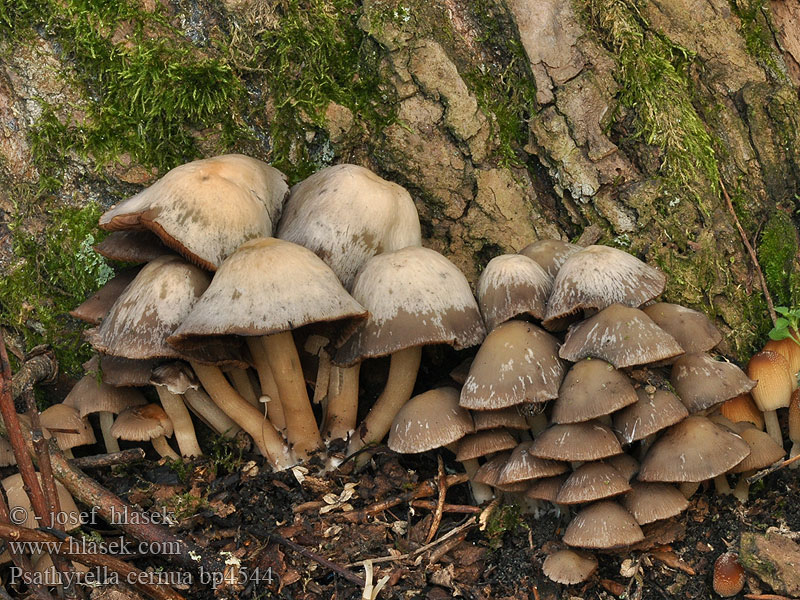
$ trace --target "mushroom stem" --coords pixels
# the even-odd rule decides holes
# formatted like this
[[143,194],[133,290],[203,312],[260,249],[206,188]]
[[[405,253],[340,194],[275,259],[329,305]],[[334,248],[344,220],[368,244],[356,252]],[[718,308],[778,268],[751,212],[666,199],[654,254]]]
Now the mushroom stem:
[[108,453],[120,452],[120,448],[117,439],[112,436],[110,432],[111,426],[113,425],[114,417],[113,413],[108,411],[100,411],[99,416],[101,431],[105,446]]
[[322,441],[308,395],[299,357],[292,334],[288,331],[262,337],[268,361],[277,386],[286,424],[287,441],[298,458],[305,459],[312,452],[322,447]]
[[[792,442],[789,458],[792,458],[800,454],[800,392],[796,391],[792,393],[788,413],[788,420],[789,438]],[[794,462],[787,468],[794,469],[800,468],[800,462]]]
[[360,362],[351,367],[343,368],[335,366],[331,367],[328,390],[327,409],[323,427],[323,436],[326,441],[337,439],[346,439],[354,431],[357,420]]
[[379,442],[389,430],[393,420],[400,408],[411,398],[421,359],[421,347],[411,347],[391,354],[390,368],[386,384],[383,391],[352,438],[348,447],[348,454],[353,454],[364,446]]
[[475,474],[480,466],[477,458],[461,461],[469,478],[469,482],[476,505],[479,506],[494,499],[494,493],[491,487],[482,483],[474,481]]
[[181,397],[171,392],[164,385],[155,385],[158,394],[163,408],[172,422],[174,435],[179,447],[181,455],[185,457],[202,456],[202,451],[197,440],[191,417]]
[[783,446],[783,438],[778,419],[776,410],[771,410],[769,411],[764,411],[764,416],[766,432],[781,446]]
[[196,390],[189,388],[184,395],[184,398],[189,407],[198,417],[219,434],[228,438],[233,438],[242,429],[223,412],[211,399],[203,390]]
[[722,495],[730,494],[734,493],[729,484],[726,476],[724,473],[719,475],[714,478],[715,489],[717,494]]
[[247,372],[245,369],[234,367],[226,373],[229,377],[233,387],[244,398],[251,404],[256,407],[260,407],[258,396],[254,390]]
[[214,366],[203,365],[193,361],[191,365],[204,388],[215,403],[235,422],[250,435],[261,452],[271,463],[275,469],[282,470],[288,467],[293,463],[292,458],[281,437],[270,421],[263,416],[255,407],[250,404],[230,385],[220,369]]
[[752,470],[741,473],[736,486],[732,493],[741,503],[746,503],[749,497],[749,491],[750,485],[747,480],[750,476],[754,474],[755,470]]
[[254,365],[259,378],[262,395],[268,396],[270,400],[268,407],[268,415],[275,428],[285,434],[286,428],[286,422],[279,391],[274,376],[262,338],[255,337],[246,338],[249,349],[254,361]]
[[181,457],[170,447],[166,440],[165,436],[161,435],[151,439],[151,443],[160,456],[174,460],[180,460]]

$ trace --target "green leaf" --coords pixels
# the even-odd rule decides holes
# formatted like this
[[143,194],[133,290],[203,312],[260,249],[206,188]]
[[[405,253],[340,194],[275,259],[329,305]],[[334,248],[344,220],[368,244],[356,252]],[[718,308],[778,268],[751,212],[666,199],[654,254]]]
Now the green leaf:
[[771,340],[779,341],[791,336],[789,333],[788,327],[781,328],[775,327],[769,332],[769,336]]

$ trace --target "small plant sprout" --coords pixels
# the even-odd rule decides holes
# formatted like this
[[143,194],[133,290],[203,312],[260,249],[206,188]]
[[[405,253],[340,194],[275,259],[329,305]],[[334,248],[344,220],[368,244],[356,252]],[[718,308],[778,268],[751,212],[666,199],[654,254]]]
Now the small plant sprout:
[[800,308],[789,309],[788,307],[775,307],[776,312],[782,316],[776,320],[774,328],[769,332],[770,339],[777,341],[790,339],[800,346],[800,312]]

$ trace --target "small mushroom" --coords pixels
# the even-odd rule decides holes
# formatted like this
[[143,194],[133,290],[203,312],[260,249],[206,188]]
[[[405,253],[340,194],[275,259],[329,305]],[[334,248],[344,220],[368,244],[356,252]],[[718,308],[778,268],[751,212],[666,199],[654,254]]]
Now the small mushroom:
[[636,403],[624,408],[613,415],[614,429],[624,444],[630,444],[635,441],[644,439],[666,428],[679,422],[688,416],[688,411],[676,396],[667,390],[656,390],[651,394],[642,388],[635,390],[638,398]]
[[750,393],[744,393],[723,402],[719,407],[719,410],[722,415],[734,423],[746,421],[752,423],[760,430],[764,430],[765,426],[763,413],[758,409]]
[[537,436],[529,451],[534,456],[553,460],[570,461],[592,461],[622,453],[620,444],[610,428],[596,421],[588,421],[571,424],[559,424],[553,425]]
[[543,564],[543,573],[551,580],[557,583],[568,585],[574,585],[586,581],[598,569],[598,561],[592,554],[567,549],[562,549],[547,556]]
[[716,594],[722,597],[730,597],[735,596],[743,590],[746,580],[744,569],[738,560],[738,555],[732,552],[727,552],[722,554],[715,560],[713,572],[713,588]]
[[756,384],[742,370],[732,363],[714,360],[710,355],[703,353],[684,354],[676,360],[672,367],[671,376],[671,382],[678,395],[691,414],[701,412],[740,394],[750,392]]
[[490,260],[481,274],[477,288],[478,301],[481,313],[490,331],[500,324],[519,315],[528,314],[537,319],[543,319],[545,312],[546,304],[552,288],[552,278],[538,263],[523,255],[501,255]]
[[155,234],[145,230],[126,230],[112,232],[102,241],[93,247],[96,252],[107,259],[130,263],[146,263],[156,259],[163,255],[173,253]]
[[72,447],[95,444],[96,440],[94,433],[87,419],[81,417],[79,412],[71,406],[63,404],[54,404],[41,413],[40,418],[41,425],[48,430],[55,439],[61,449],[68,458],[72,458]]
[[767,351],[762,351],[753,355],[747,365],[747,374],[750,379],[757,381],[756,386],[751,390],[751,394],[758,407],[764,414],[766,430],[778,444],[782,445],[783,441],[782,434],[776,412],[778,408],[788,407],[794,386],[794,379],[789,370],[789,364],[783,356],[775,352]]
[[556,503],[566,505],[590,502],[624,494],[631,490],[628,480],[624,477],[610,465],[600,461],[585,463],[579,467],[569,476],[560,489],[556,497]]
[[661,302],[648,305],[642,309],[655,323],[675,339],[686,353],[707,352],[714,348],[722,339],[722,335],[716,327],[704,313],[675,304]]
[[634,517],[641,526],[655,521],[672,517],[677,515],[688,508],[689,503],[685,496],[674,486],[664,483],[637,482],[632,483],[632,490],[620,498],[621,503]]
[[110,280],[81,304],[68,313],[73,317],[93,325],[98,325],[107,314],[118,298],[139,273],[138,267],[122,271]]
[[174,460],[179,460],[180,456],[167,444],[166,437],[171,437],[173,432],[173,426],[167,415],[161,407],[156,404],[150,404],[126,409],[117,417],[111,430],[112,435],[116,438],[131,441],[150,441],[160,456]]
[[637,402],[637,395],[630,379],[605,361],[597,359],[583,359],[574,365],[567,373],[562,383],[552,410],[552,422],[557,423],[572,423],[585,421],[604,416]]
[[537,262],[548,274],[551,278],[555,278],[559,270],[565,261],[572,255],[583,250],[582,246],[555,239],[543,239],[532,243],[518,252],[523,255]]
[[750,454],[731,469],[729,473],[739,473],[740,477],[732,493],[740,502],[745,503],[749,495],[749,484],[746,479],[759,469],[767,467],[784,457],[786,453],[782,445],[777,444],[769,434],[758,429],[750,423],[744,422],[734,424],[736,433],[750,446]]
[[642,530],[632,515],[615,501],[605,500],[590,505],[579,512],[568,525],[563,537],[563,541],[570,546],[586,548],[609,549],[624,547],[642,541],[644,537]]

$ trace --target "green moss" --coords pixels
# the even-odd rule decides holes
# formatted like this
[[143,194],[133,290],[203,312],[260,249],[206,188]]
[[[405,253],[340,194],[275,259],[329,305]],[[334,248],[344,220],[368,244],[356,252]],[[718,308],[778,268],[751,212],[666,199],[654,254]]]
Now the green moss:
[[758,259],[760,264],[769,290],[775,305],[790,306],[797,306],[796,302],[800,296],[800,276],[796,270],[798,249],[797,234],[790,216],[778,209],[769,219],[761,235],[757,250]]
[[486,534],[490,547],[497,548],[501,546],[503,537],[506,532],[512,532],[518,527],[528,527],[522,518],[520,507],[515,504],[505,504],[500,506],[491,513],[486,524]]
[[[97,241],[97,220],[102,211],[98,205],[91,204],[81,209],[61,208],[48,212],[49,224],[38,234],[27,233],[20,225],[26,215],[24,211],[17,213],[17,221],[11,224],[13,254],[20,259],[0,281],[0,322],[20,332],[24,338],[28,349],[38,344],[45,343],[52,345],[61,369],[72,375],[81,373],[80,364],[90,356],[88,346],[81,341],[79,325],[67,313],[113,276],[113,272],[104,259],[93,251],[92,247]],[[18,205],[19,210],[27,207]]]
[[770,75],[778,79],[787,80],[786,76],[780,67],[777,59],[771,33],[768,27],[767,9],[764,0],[730,0],[730,4],[733,11],[740,19],[740,32],[745,41],[747,51]]

